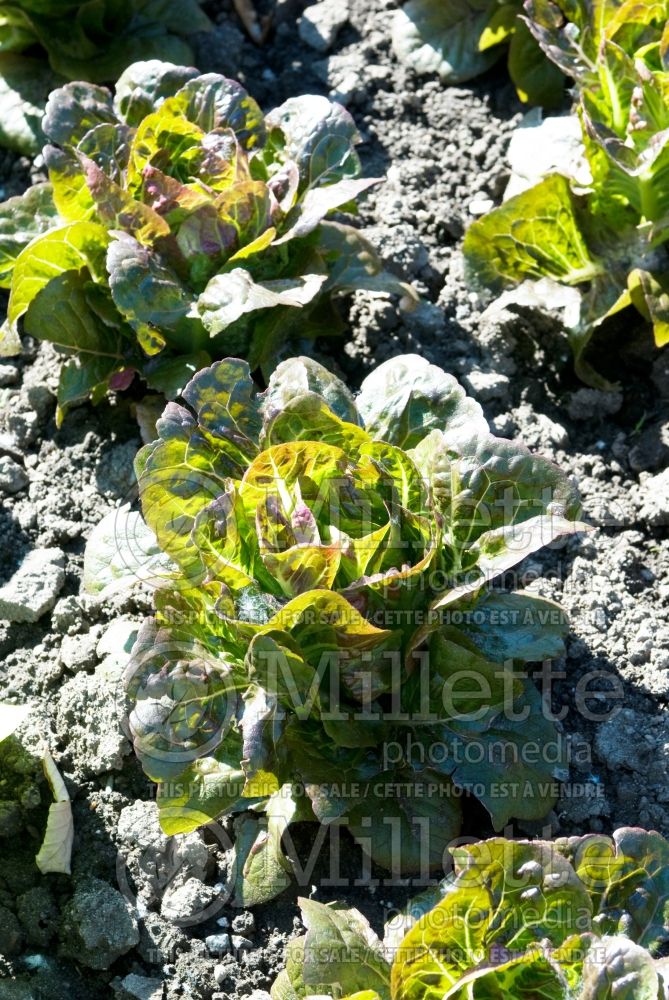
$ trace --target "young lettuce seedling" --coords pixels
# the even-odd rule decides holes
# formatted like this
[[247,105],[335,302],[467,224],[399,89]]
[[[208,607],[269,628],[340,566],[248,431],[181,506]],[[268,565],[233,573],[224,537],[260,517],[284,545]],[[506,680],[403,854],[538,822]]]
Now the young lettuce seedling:
[[669,961],[656,955],[669,938],[669,844],[659,834],[623,827],[612,836],[592,835],[550,841],[514,841],[497,838],[452,849],[454,872],[438,887],[421,895],[387,923],[384,941],[380,941],[362,914],[341,904],[326,905],[307,898],[299,901],[307,934],[289,943],[286,968],[272,987],[272,1000],[299,1000],[311,996],[368,1000],[486,1000],[490,998],[550,998],[554,1000],[664,1000],[669,982]]
[[114,99],[107,89],[76,82],[53,91],[42,127],[51,144],[43,151],[51,180],[0,206],[0,284],[10,288],[8,319],[0,345],[5,354],[18,350],[19,322],[26,334],[53,342],[71,356],[62,369],[58,393],[59,419],[74,402],[103,397],[108,388],[125,388],[138,371],[150,386],[172,398],[195,372],[219,356],[236,355],[248,358],[252,368],[275,365],[293,339],[337,332],[342,327],[332,300],[335,294],[360,288],[416,298],[412,289],[385,272],[371,245],[353,228],[324,218],[334,209],[355,210],[354,198],[379,180],[359,178],[360,162],[354,147],[360,139],[352,119],[344,107],[317,96],[292,98],[266,116],[240,85],[216,74],[199,75],[197,70],[149,60],[130,67],[119,80]]
[[[167,833],[185,832],[223,815],[252,810],[241,838],[249,857],[239,898],[256,900],[286,886],[280,835],[294,818],[344,824],[376,863],[401,874],[440,870],[446,847],[460,829],[462,792],[479,797],[499,829],[512,817],[536,820],[555,803],[557,778],[565,772],[563,746],[525,664],[560,655],[568,623],[559,606],[527,593],[491,589],[490,581],[554,539],[582,530],[574,488],[557,467],[515,442],[492,437],[480,408],[449,375],[416,355],[389,360],[367,377],[356,399],[334,375],[307,357],[285,361],[272,373],[266,393],[258,393],[245,362],[230,358],[200,372],[183,391],[184,405],[169,403],[158,425],[159,438],[140,451],[136,464],[143,516],[173,568],[163,567],[164,585],[156,590],[156,616],[146,622],[134,648],[128,676],[133,744],[148,775],[157,782],[162,824]],[[104,563],[92,551],[86,558],[92,575]]]
[[669,68],[666,25],[669,14],[668,2],[626,4],[526,0],[527,24],[548,56],[576,82],[577,105],[590,177],[586,183],[554,172],[470,226],[463,247],[472,274],[497,292],[525,281],[548,279],[573,289],[576,317],[568,325],[578,375],[589,384],[606,388],[608,384],[591,366],[584,353],[595,329],[608,317],[633,304],[653,327],[656,344],[663,347],[669,340],[669,188],[665,180],[669,169]]

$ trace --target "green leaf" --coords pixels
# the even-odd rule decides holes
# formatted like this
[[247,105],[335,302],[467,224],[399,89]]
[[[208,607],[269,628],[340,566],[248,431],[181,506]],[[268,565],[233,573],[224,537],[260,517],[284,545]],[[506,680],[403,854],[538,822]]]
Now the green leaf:
[[669,938],[669,881],[667,864],[669,857],[669,845],[658,833],[632,828],[623,828],[614,833],[613,838],[596,835],[557,841],[557,846],[568,857],[592,898],[603,932],[614,934],[624,930],[628,937],[646,947],[656,950]]
[[496,289],[527,279],[538,279],[547,275],[570,284],[579,284],[595,277],[601,265],[590,256],[577,216],[575,200],[564,177],[554,173],[532,188],[512,198],[469,227],[463,247],[467,263],[474,274],[486,284]]
[[226,273],[214,276],[198,299],[197,307],[202,323],[211,336],[215,336],[245,314],[258,310],[283,305],[301,307],[308,304],[317,295],[326,279],[324,275],[309,275],[293,279],[279,279],[261,283],[255,283],[247,270],[236,268]]
[[265,130],[262,113],[256,102],[239,83],[213,73],[191,79],[184,84],[176,96],[176,104],[189,120],[208,133],[218,129],[232,129],[241,145],[246,149],[253,149],[263,144],[265,136]]
[[135,330],[145,353],[150,356],[159,353],[166,343],[164,332],[169,331],[171,343],[184,353],[205,346],[206,334],[196,313],[193,293],[186,287],[172,267],[162,259],[158,251],[142,244],[130,235],[118,233],[109,246],[107,257],[110,290],[114,303],[124,318]]
[[272,141],[280,145],[284,156],[295,163],[299,172],[301,189],[332,185],[348,177],[354,177],[360,172],[360,162],[354,147],[359,141],[358,131],[350,114],[343,106],[318,95],[305,95],[291,98],[267,115],[266,123],[269,130],[280,133],[280,140],[276,135],[272,135]]
[[[27,310],[38,294],[55,278],[72,271],[78,272],[86,268],[94,280],[100,280],[104,274],[104,258],[107,240],[106,231],[94,222],[78,222],[51,230],[33,240],[19,255],[15,263],[8,309],[8,321],[14,329],[18,320]],[[66,339],[71,339],[67,333]]]
[[420,74],[438,73],[444,83],[460,83],[479,75],[491,67],[499,55],[495,50],[480,51],[479,41],[490,21],[496,5],[488,0],[452,0],[447,4],[436,4],[430,0],[410,0],[395,16],[392,28],[393,48],[398,58]]
[[164,99],[174,96],[186,82],[198,76],[198,71],[192,67],[180,66],[154,59],[132,63],[120,76],[115,86],[114,107],[117,114],[127,125],[133,127],[139,125],[142,119],[154,111]]
[[653,960],[647,950],[635,944],[625,937],[605,937],[586,956],[583,972],[582,1000],[608,1000],[612,997],[622,1000],[656,1000],[659,996],[659,979]]
[[117,119],[113,108],[111,94],[106,88],[87,83],[70,83],[53,91],[49,97],[42,126],[47,139],[58,145],[76,145],[94,127],[106,123],[117,124]]
[[522,592],[506,593],[495,590],[486,595],[470,613],[465,609],[463,631],[487,657],[500,663],[512,659],[527,662],[538,662],[559,657],[564,654],[564,642],[569,630],[569,621],[563,609],[557,603]]
[[521,100],[528,103],[546,108],[558,108],[564,97],[564,78],[559,68],[547,61],[545,54],[531,33],[524,20],[517,17],[515,27],[510,43],[508,63],[509,72]]
[[250,907],[267,903],[285,891],[293,882],[292,864],[283,851],[281,840],[296,811],[296,804],[291,794],[290,786],[286,785],[269,798],[264,818],[246,812],[234,821],[235,840],[228,884],[233,891],[233,904],[242,907]]
[[0,205],[0,287],[10,287],[12,272],[18,255],[33,239],[58,224],[58,216],[54,203],[51,185],[47,183],[35,185],[22,195],[11,198]]
[[57,77],[38,60],[8,52],[0,52],[0,100],[3,110],[0,126],[0,144],[21,153],[31,155],[38,153],[44,138],[41,121],[49,92],[58,81]]
[[335,985],[342,996],[354,995],[360,991],[373,990],[383,1000],[390,1000],[389,969],[381,944],[365,917],[358,910],[341,908],[333,904],[325,905],[314,900],[302,898],[299,902],[303,922],[307,929],[301,961],[301,975],[308,994],[322,993],[321,986],[331,987]]
[[367,430],[374,438],[407,449],[413,448],[434,429],[443,429],[445,425],[453,433],[478,427],[483,432],[488,430],[480,405],[467,396],[462,388],[453,377],[417,355],[406,355],[385,362],[379,366],[363,381],[356,405]]
[[83,586],[85,591],[92,594],[110,594],[127,587],[151,580],[166,580],[175,569],[160,551],[155,536],[146,525],[138,511],[132,511],[127,504],[106,515],[96,526],[90,536],[86,547],[83,572]]

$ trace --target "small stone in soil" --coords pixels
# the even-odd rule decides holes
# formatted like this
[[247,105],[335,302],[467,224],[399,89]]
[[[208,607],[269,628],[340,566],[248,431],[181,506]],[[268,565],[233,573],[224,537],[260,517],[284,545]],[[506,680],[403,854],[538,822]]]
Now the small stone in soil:
[[119,984],[118,980],[112,984],[116,996],[121,1000],[162,1000],[163,994],[163,981],[134,974],[128,974]]
[[17,899],[17,910],[18,916],[25,930],[28,943],[35,947],[44,948],[48,946],[56,931],[58,912],[53,896],[47,888],[37,887],[29,890]]
[[78,885],[72,899],[65,907],[60,932],[63,955],[91,968],[101,970],[109,968],[114,961],[139,943],[139,932],[137,922],[122,894],[107,883],[97,878],[89,878]]
[[66,554],[58,548],[36,549],[28,553],[15,573],[0,589],[0,619],[12,622],[36,622],[47,612],[53,608],[65,581],[64,563]]
[[0,456],[0,491],[9,494],[15,494],[24,488],[28,483],[29,479],[24,469],[18,463],[8,456]]
[[235,933],[247,936],[252,935],[255,930],[255,918],[252,912],[248,911],[245,911],[235,916],[232,922],[232,928]]
[[19,370],[15,365],[8,364],[0,365],[0,387],[3,388],[15,384],[19,379],[20,375]]
[[9,956],[15,955],[19,953],[22,947],[23,941],[23,936],[20,925],[15,915],[6,907],[0,905],[0,955]]
[[226,933],[208,935],[205,939],[205,944],[209,953],[213,955],[224,955],[229,953],[231,949],[231,942],[230,935]]
[[299,26],[300,38],[309,46],[319,52],[326,52],[332,45],[338,32],[348,20],[349,13],[347,0],[320,0],[322,1],[307,7],[302,16]]
[[10,800],[0,800],[0,838],[7,838],[16,836],[21,831],[23,824],[21,812],[19,805],[15,802]]

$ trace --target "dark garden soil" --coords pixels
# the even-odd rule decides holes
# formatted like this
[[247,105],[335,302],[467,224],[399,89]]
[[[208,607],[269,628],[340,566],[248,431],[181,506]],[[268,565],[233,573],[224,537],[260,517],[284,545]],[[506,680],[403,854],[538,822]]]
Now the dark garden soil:
[[[402,315],[396,305],[358,293],[350,304],[350,338],[323,342],[317,348],[355,387],[373,365],[397,353],[416,352],[458,376],[483,405],[494,430],[550,455],[578,481],[592,531],[522,563],[513,582],[564,604],[573,624],[565,660],[553,664],[544,687],[573,745],[572,771],[553,814],[519,833],[565,835],[635,823],[669,835],[669,548],[668,540],[669,351],[661,361],[628,317],[595,345],[596,364],[622,387],[606,394],[583,388],[572,375],[566,342],[557,321],[534,310],[487,309],[463,278],[459,239],[482,198],[499,201],[506,181],[505,148],[522,110],[501,68],[467,87],[446,89],[435,79],[418,79],[397,65],[388,43],[394,0],[350,0],[350,16],[327,53],[308,47],[297,32],[301,3],[281,0],[276,29],[262,49],[250,43],[226,1],[206,5],[217,22],[216,33],[199,40],[199,66],[241,79],[266,109],[299,92],[331,93],[348,105],[360,128],[365,173],[388,178],[365,201],[360,221],[391,269],[416,285],[425,300],[412,314]],[[27,552],[38,548],[48,609],[35,623],[0,624],[0,699],[31,700],[36,707],[24,730],[28,751],[48,744],[72,794],[76,834],[72,876],[40,876],[34,864],[50,793],[33,760],[11,740],[4,745],[0,789],[0,1000],[105,1000],[245,997],[268,988],[281,963],[286,940],[300,927],[294,891],[250,914],[221,905],[216,885],[225,882],[226,860],[214,833],[191,834],[174,851],[159,830],[152,795],[121,728],[116,707],[120,646],[106,631],[111,620],[139,621],[150,609],[150,593],[101,602],[80,594],[84,542],[100,517],[133,491],[132,459],[141,442],[130,398],[73,411],[59,431],[54,420],[58,358],[51,348],[27,343],[22,357],[0,361],[0,585],[11,577]],[[406,902],[409,887],[357,884],[364,870],[357,848],[343,835],[341,885],[329,885],[329,842],[298,892],[323,900],[343,897],[363,911],[379,931],[389,907]],[[0,158],[2,198],[21,191],[29,182],[32,165],[7,154]],[[481,837],[492,832],[485,815],[471,808],[466,832]],[[305,863],[315,831],[299,827],[294,841]],[[14,794],[13,781],[21,795],[20,811],[3,802]],[[131,920],[123,896],[135,905]]]

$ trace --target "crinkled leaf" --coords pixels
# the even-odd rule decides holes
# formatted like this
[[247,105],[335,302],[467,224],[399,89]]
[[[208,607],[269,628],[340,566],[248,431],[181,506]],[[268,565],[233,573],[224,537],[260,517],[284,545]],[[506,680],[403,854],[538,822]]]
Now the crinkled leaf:
[[447,3],[435,3],[431,0],[410,0],[395,16],[392,29],[393,48],[398,58],[420,74],[438,73],[444,83],[460,83],[485,72],[497,59],[499,53],[493,49],[480,50],[479,41],[496,6],[488,0],[451,0]]
[[33,186],[25,194],[11,198],[0,205],[0,287],[10,287],[11,276],[17,257],[30,241],[57,224],[58,215],[54,203],[51,184],[44,183]]
[[234,891],[233,901],[236,906],[249,907],[263,904],[275,898],[288,888],[293,882],[292,865],[283,850],[281,840],[296,811],[296,804],[290,793],[290,786],[286,785],[270,797],[263,818],[246,812],[234,822],[235,840],[228,884]]
[[659,978],[649,951],[624,937],[606,937],[594,945],[586,956],[584,964],[581,1000],[608,1000],[614,996],[617,1000],[657,1000],[658,996]]
[[83,575],[83,588],[91,594],[108,594],[144,582],[165,579],[176,570],[160,551],[154,534],[147,526],[138,511],[132,511],[127,504],[110,512],[95,527],[88,540],[85,552]]
[[[106,231],[94,222],[78,222],[48,231],[31,242],[19,255],[15,262],[8,312],[9,323],[15,327],[18,320],[27,310],[38,294],[55,278],[65,276],[67,272],[78,272],[87,270],[94,279],[100,279],[104,273],[104,258],[107,240]],[[70,335],[66,333],[66,339],[70,339]]]
[[407,449],[414,448],[431,430],[447,428],[454,433],[476,427],[487,432],[487,425],[479,404],[467,396],[455,378],[418,355],[406,355],[383,362],[363,382],[355,403],[366,429],[374,438]]
[[335,183],[347,177],[356,177],[360,167],[359,159],[354,147],[359,140],[358,131],[350,114],[343,106],[318,95],[306,95],[291,98],[267,115],[266,121],[268,129],[281,131],[283,154],[299,168],[301,188],[311,188]]
[[464,251],[468,265],[477,277],[493,288],[500,289],[511,283],[548,276],[573,284],[587,281],[597,274],[599,266],[588,250],[576,213],[575,201],[566,179],[554,173],[534,187],[512,198],[470,226],[465,238]]
[[112,103],[112,98],[108,89],[88,83],[70,83],[53,91],[48,100],[42,126],[47,139],[58,145],[75,145],[94,127],[104,123],[116,124],[117,120]]
[[43,764],[45,774],[54,798],[49,810],[45,835],[41,848],[35,859],[36,864],[42,874],[54,873],[71,874],[71,856],[74,838],[74,825],[70,798],[63,780],[48,749],[44,751]]
[[49,92],[58,81],[57,77],[39,60],[8,52],[0,52],[0,104],[2,111],[0,122],[0,144],[21,153],[32,155],[38,153],[44,138],[42,119]]
[[307,275],[301,278],[272,280],[260,283],[254,281],[247,270],[236,268],[226,273],[214,276],[198,299],[197,307],[203,324],[211,336],[215,336],[245,314],[261,309],[284,305],[299,307],[306,305],[317,295],[326,279],[325,275]]
[[198,71],[192,67],[174,65],[157,59],[135,62],[123,72],[116,83],[114,101],[114,107],[118,116],[130,126],[137,126],[144,117],[156,109],[163,100],[174,95],[190,80],[198,76]]

